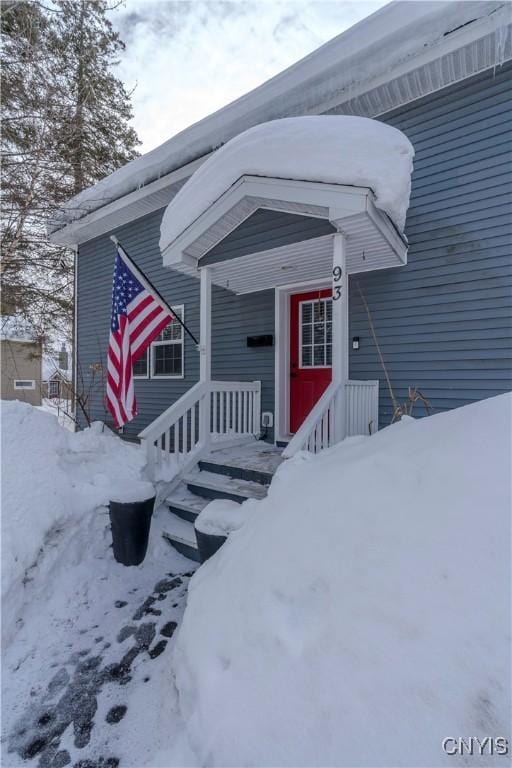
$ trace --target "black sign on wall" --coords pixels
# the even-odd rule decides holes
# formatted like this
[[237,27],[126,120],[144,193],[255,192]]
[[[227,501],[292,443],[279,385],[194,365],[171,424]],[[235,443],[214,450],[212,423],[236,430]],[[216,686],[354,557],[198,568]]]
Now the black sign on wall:
[[248,336],[247,339],[247,347],[268,347],[273,346],[273,335],[269,334],[268,335]]

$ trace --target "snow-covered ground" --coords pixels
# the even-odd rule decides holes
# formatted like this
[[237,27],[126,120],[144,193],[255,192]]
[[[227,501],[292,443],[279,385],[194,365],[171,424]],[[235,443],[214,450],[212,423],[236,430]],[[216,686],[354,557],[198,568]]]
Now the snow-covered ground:
[[352,438],[318,456],[302,454],[280,465],[267,498],[240,506],[213,504],[205,522],[235,528],[223,548],[191,577],[193,565],[172,550],[160,536],[167,518],[164,508],[154,514],[148,554],[141,567],[126,568],[113,561],[106,501],[117,493],[140,492],[145,481],[143,452],[97,425],[81,433],[70,433],[50,414],[22,403],[2,403],[2,593],[3,599],[2,766],[97,768],[179,766],[377,766],[510,765],[503,756],[447,756],[440,746],[444,737],[510,737],[510,490],[512,397],[503,396],[418,421],[407,419],[370,437]]
[[376,195],[375,204],[388,214],[399,230],[403,230],[410,196],[412,166],[414,151],[409,139],[396,128],[368,118],[343,115],[329,115],[286,118],[260,124],[236,136],[219,149],[198,168],[169,204],[162,219],[160,245],[162,251],[243,175],[264,176],[371,188]]
[[127,568],[114,562],[106,501],[121,492],[136,494],[144,487],[144,458],[141,450],[122,441],[99,424],[76,435],[59,425],[55,416],[19,402],[2,402],[2,766],[28,764],[56,767],[67,764],[90,768],[114,768],[118,764],[131,766],[184,765],[195,763],[184,738],[169,658],[175,629],[184,610],[187,584],[193,564],[174,551],[160,536],[167,512],[159,509],[153,519],[148,553],[142,566]]
[[45,412],[53,414],[57,419],[60,425],[65,427],[74,433],[76,425],[72,415],[71,400],[69,399],[47,398],[42,398],[42,405],[38,407]]
[[510,703],[511,395],[506,395],[417,421],[408,418],[370,437],[352,438],[316,457],[302,454],[280,466],[266,499],[251,503],[258,507],[212,559],[200,568],[190,583],[188,604],[178,637],[174,661],[182,711],[202,766],[382,766],[511,765],[507,756],[449,756],[441,750],[444,737],[506,737],[510,740]]

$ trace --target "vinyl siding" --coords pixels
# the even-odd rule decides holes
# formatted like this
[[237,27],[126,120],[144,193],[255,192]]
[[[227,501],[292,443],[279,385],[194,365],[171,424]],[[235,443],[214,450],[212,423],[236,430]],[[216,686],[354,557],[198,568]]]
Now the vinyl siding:
[[[380,344],[398,401],[405,398],[409,384],[422,390],[437,412],[506,391],[512,387],[511,322],[512,277],[511,272],[511,133],[510,65],[441,91],[380,119],[406,132],[416,149],[411,200],[406,227],[410,245],[407,266],[351,277],[349,337],[360,336],[360,350],[350,352],[350,377],[356,379],[380,379],[380,427],[390,422],[392,405],[358,290],[358,283],[369,304]],[[212,376],[218,379],[262,380],[262,410],[274,410],[274,348],[248,349],[245,336],[274,333],[274,295],[272,290],[238,297],[214,287],[212,329]],[[78,364],[87,377],[92,363],[104,361],[108,337],[111,283],[114,251],[107,235],[80,245],[78,264]],[[161,210],[122,227],[115,233],[169,302],[185,305],[185,321],[197,336],[199,329],[199,281],[163,268],[158,245]],[[259,211],[246,220],[202,261],[209,263],[323,234],[331,230],[326,222],[277,212]],[[198,380],[199,360],[194,344],[187,339],[185,347],[185,379],[135,381],[140,414],[126,431],[134,436]],[[106,418],[99,386],[92,410],[94,418]]]
[[335,228],[327,221],[322,219],[270,210],[260,209],[252,214],[201,259],[201,266],[212,264],[269,249],[288,245],[335,232]]
[[[224,289],[214,286],[212,298],[212,378],[221,380],[262,381],[262,410],[274,410],[274,347],[248,348],[246,342],[247,335],[274,334],[274,294],[272,290],[260,292],[239,298]],[[77,325],[79,381],[83,375],[87,388],[91,380],[92,367],[105,368],[109,332],[112,276],[115,252],[110,238],[106,235],[80,245],[78,263],[78,320]],[[116,231],[117,236],[130,255],[171,305],[184,305],[185,322],[195,336],[199,337],[199,280],[163,267],[158,244],[160,223],[163,214],[163,209],[135,221]],[[184,377],[173,379],[134,379],[139,414],[125,429],[126,436],[135,436],[197,381],[199,374],[199,354],[193,341],[185,335]],[[104,406],[104,383],[100,373],[92,393],[90,412],[93,419],[111,420]],[[79,414],[82,426],[85,419]],[[272,430],[267,437],[273,440]]]
[[[397,400],[404,401],[409,385],[419,387],[437,412],[508,391],[512,386],[511,314],[512,306],[511,206],[512,198],[510,65],[453,87],[381,118],[406,133],[416,149],[411,199],[405,230],[410,244],[407,267],[351,277],[350,296],[350,337],[360,336],[360,350],[350,352],[350,374],[352,378],[380,378],[380,425],[389,423],[393,409],[357,286],[361,287],[368,302]],[[414,413],[424,414],[420,404]]]

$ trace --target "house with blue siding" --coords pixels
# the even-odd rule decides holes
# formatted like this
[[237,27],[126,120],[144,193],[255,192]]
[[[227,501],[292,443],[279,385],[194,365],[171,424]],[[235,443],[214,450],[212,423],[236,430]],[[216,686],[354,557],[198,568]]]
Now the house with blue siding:
[[[469,2],[392,2],[255,90],[189,128],[73,199],[51,224],[52,240],[76,248],[75,365],[84,377],[93,367],[106,366],[115,237],[200,341],[198,346],[173,322],[134,368],[138,416],[124,428],[125,436],[144,440],[152,463],[159,463],[162,452],[186,456],[183,473],[196,465],[207,441],[234,442],[250,435],[287,448],[288,456],[299,449],[318,450],[347,435],[372,432],[391,423],[397,403],[406,402],[410,386],[422,392],[434,414],[508,391],[512,385],[511,312],[511,99],[512,43],[510,5],[492,0]],[[330,190],[343,197],[326,199],[327,191],[308,181],[285,187],[278,179],[244,176],[173,241],[160,248],[163,213],[197,171],[224,145],[250,128],[269,121],[307,115],[370,117],[402,131],[415,151],[410,201],[403,238],[372,204],[372,190]],[[376,247],[374,263],[351,267],[351,245],[360,237]],[[342,309],[333,304],[333,269],[338,263],[350,277]],[[298,346],[315,322],[324,324],[323,351]],[[102,388],[97,387],[91,417],[108,421]],[[353,203],[352,231],[332,211]],[[339,357],[327,350],[327,334],[340,339]],[[426,413],[419,404],[413,415]]]

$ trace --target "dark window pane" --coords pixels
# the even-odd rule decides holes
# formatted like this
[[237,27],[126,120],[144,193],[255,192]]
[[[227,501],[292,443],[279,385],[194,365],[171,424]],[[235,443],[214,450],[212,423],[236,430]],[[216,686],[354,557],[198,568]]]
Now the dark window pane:
[[174,320],[159,334],[158,340],[162,341],[175,340],[181,340],[183,331],[182,327],[178,321]]
[[325,364],[324,359],[324,349],[323,345],[321,346],[316,346],[314,349],[314,365],[317,366],[322,366]]
[[154,346],[154,375],[182,375],[182,344],[165,344]]
[[[174,318],[158,336],[157,341],[182,340],[183,336],[183,328],[179,322]],[[175,312],[176,316],[183,320],[183,313],[182,309],[176,309]]]
[[133,365],[133,376],[147,376],[148,364],[148,350],[146,350],[146,353],[141,356]]
[[330,366],[332,365],[332,348],[329,344],[326,348],[326,364]]
[[302,303],[301,305],[302,319],[302,323],[312,323],[312,306],[310,302],[306,303]]
[[314,329],[314,343],[323,345],[324,341],[325,327],[323,324],[315,324]]
[[312,352],[311,347],[307,346],[308,347],[304,346],[302,348],[302,367],[310,367],[312,363]]
[[302,342],[305,344],[311,344],[312,342],[312,326],[310,325],[304,325],[302,329]]
[[314,305],[314,322],[323,322],[325,309],[325,303],[322,301],[317,301]]

